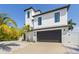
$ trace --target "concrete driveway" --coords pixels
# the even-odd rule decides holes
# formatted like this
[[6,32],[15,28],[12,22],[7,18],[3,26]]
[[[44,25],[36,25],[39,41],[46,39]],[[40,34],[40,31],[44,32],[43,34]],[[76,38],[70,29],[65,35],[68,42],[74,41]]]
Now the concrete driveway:
[[[50,42],[34,42],[36,43],[32,42],[20,41],[6,41],[4,42],[0,42],[0,54],[8,53],[9,54],[14,54],[12,53],[17,54],[36,54],[34,53],[39,54],[68,54],[75,53],[79,53],[79,45],[75,45],[75,46],[72,45],[68,46],[64,46],[64,45],[60,43]],[[66,45],[68,45],[67,43]]]
[[40,54],[45,54],[49,53],[52,54],[50,53],[56,54],[60,54],[68,52],[67,51],[67,50],[61,43],[47,42],[38,42],[34,43],[30,42],[29,43],[27,42],[25,43],[24,41],[25,45],[23,48],[21,48],[17,49],[11,52],[14,53],[24,53],[22,54],[26,53],[30,53],[35,54],[35,53]]

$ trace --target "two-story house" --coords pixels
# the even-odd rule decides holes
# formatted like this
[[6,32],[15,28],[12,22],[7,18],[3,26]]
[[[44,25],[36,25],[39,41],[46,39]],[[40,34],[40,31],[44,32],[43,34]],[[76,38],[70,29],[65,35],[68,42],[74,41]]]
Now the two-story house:
[[25,22],[26,26],[28,23],[33,30],[32,33],[33,31],[33,40],[39,42],[64,42],[64,35],[67,33],[68,29],[68,10],[70,5],[66,5],[66,6],[61,7],[53,9],[54,10],[50,10],[46,12],[42,12],[39,10],[35,10],[35,9],[31,7],[24,10],[25,12]]

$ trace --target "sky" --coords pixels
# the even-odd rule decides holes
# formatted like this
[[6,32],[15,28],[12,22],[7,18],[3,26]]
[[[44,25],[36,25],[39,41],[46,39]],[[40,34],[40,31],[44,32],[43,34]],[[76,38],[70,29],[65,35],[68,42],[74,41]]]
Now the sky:
[[[64,4],[0,4],[0,13],[4,13],[8,14],[8,16],[12,18],[17,24],[19,28],[23,27],[25,19],[25,14],[24,10],[30,7],[32,7],[36,9],[37,11],[38,9],[41,10],[43,12],[53,9],[59,7],[66,5]],[[75,4],[72,4],[69,9],[68,14],[68,19],[72,19],[74,23],[75,22],[77,25],[75,26],[79,27],[79,5],[77,4],[73,5]]]

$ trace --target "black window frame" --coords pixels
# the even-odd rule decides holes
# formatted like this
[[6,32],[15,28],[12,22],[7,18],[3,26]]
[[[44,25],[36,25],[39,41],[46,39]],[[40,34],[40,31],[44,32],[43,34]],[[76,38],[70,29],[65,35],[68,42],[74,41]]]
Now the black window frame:
[[38,17],[38,25],[42,25],[42,17]]
[[56,12],[55,15],[55,23],[58,22],[60,22],[60,12]]
[[30,18],[30,11],[28,11],[27,14],[27,18]]

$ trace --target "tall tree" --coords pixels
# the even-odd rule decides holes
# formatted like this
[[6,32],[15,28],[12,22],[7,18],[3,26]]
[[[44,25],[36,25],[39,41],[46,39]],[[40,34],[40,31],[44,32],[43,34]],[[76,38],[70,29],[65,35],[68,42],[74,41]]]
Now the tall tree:
[[7,14],[0,13],[0,40],[4,41],[9,40],[16,39],[18,36],[17,26],[16,22],[9,17],[8,18]]
[[4,13],[0,14],[0,25],[5,24],[9,26],[17,27],[17,26],[16,22],[9,17],[8,18],[7,14],[2,14]]
[[68,22],[69,30],[73,30],[73,29],[76,24],[76,23],[72,21],[72,20],[71,18]]

